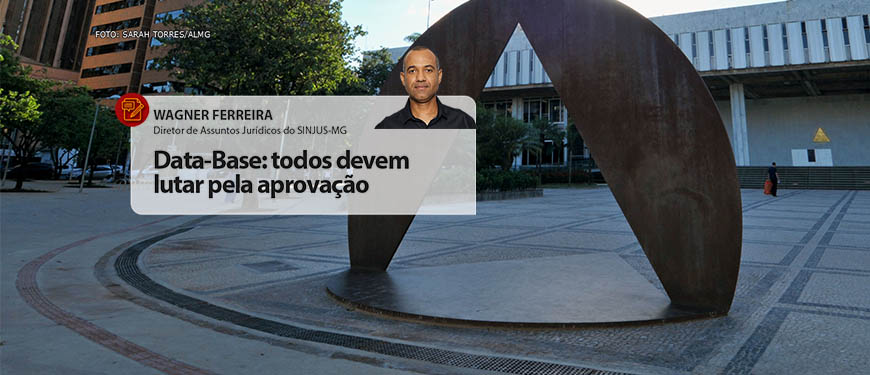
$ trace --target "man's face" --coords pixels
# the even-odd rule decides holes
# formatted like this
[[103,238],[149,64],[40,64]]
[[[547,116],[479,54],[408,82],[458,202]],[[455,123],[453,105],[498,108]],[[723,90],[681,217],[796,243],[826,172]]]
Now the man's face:
[[410,98],[416,102],[421,103],[429,102],[436,94],[441,80],[442,72],[437,65],[435,54],[428,50],[412,51],[406,55],[403,61],[404,69],[400,76],[402,82]]

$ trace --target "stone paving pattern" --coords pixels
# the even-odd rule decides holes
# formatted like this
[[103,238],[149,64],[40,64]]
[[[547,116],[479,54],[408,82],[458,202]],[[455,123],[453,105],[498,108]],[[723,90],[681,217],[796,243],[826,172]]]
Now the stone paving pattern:
[[[282,322],[433,347],[572,364],[582,364],[635,373],[844,373],[861,373],[870,367],[870,230],[870,192],[785,190],[775,199],[754,190],[744,190],[743,195],[744,229],[743,255],[736,297],[728,317],[651,325],[565,329],[513,329],[437,325],[393,319],[344,307],[325,293],[326,279],[348,267],[346,218],[342,216],[210,217],[189,231],[164,240],[143,252],[140,260],[143,272],[159,283],[193,297]],[[540,198],[479,203],[477,216],[417,216],[391,265],[392,269],[596,253],[617,254],[661,290],[659,283],[608,188],[578,190],[552,189]]]

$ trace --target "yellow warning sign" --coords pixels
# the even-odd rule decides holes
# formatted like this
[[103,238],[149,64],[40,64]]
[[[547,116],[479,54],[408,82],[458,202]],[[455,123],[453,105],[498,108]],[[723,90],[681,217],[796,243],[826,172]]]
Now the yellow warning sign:
[[815,143],[829,143],[830,141],[829,137],[825,133],[822,128],[818,128],[818,129],[813,139],[814,144]]

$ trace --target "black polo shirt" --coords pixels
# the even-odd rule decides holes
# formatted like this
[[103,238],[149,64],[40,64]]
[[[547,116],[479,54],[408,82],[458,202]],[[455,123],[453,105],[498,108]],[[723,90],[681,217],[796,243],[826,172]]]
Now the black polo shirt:
[[406,103],[405,107],[397,112],[383,119],[376,127],[376,129],[475,129],[475,124],[473,119],[467,114],[461,110],[444,105],[436,98],[438,109],[438,114],[430,121],[428,126],[421,120],[413,116],[410,106],[410,98]]

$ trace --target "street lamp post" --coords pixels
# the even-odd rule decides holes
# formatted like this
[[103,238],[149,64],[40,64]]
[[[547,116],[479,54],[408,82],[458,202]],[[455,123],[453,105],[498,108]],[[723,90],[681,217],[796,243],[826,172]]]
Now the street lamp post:
[[[0,187],[5,186],[6,176],[9,169],[9,165],[12,161],[12,157],[7,150],[11,151],[10,147],[14,147],[15,142],[16,143],[18,131],[19,130],[15,129],[12,138],[12,143],[11,143],[3,147],[3,154],[0,158],[0,161],[4,161],[2,176],[0,179]],[[4,132],[9,129],[3,129]]]
[[91,149],[95,128],[96,123],[98,116],[100,105],[98,100],[107,99],[117,99],[121,97],[118,95],[113,95],[106,98],[98,98],[96,104],[95,109],[95,113],[90,134],[88,146],[84,163],[82,166],[82,172],[80,180],[80,184],[79,193],[83,192],[84,177],[87,166],[88,166],[89,156]]
[[435,0],[428,0],[427,2],[428,7],[427,12],[427,24],[426,29],[428,29],[430,24],[431,6],[431,2]]

